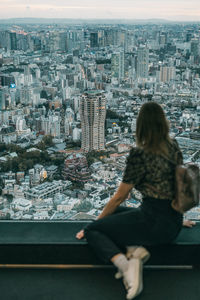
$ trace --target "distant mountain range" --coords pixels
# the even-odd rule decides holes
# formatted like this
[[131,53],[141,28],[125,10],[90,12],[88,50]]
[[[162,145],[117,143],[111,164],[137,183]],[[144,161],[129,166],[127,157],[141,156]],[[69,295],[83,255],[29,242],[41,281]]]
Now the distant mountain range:
[[171,21],[163,19],[75,19],[55,18],[11,18],[9,19],[0,19],[0,24],[60,24],[64,23],[71,24],[148,24],[179,23],[195,23],[197,22],[179,21]]

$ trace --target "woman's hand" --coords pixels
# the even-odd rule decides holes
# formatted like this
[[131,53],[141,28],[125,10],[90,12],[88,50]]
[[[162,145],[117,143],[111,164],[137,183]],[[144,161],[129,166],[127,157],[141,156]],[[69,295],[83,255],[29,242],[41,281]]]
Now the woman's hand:
[[129,193],[134,186],[133,184],[129,184],[121,182],[116,192],[109,201],[106,205],[101,213],[98,217],[97,219],[100,219],[112,214],[121,203],[128,197]]
[[79,239],[85,238],[84,237],[84,230],[79,231],[76,235],[76,238]]
[[183,226],[186,227],[192,228],[192,227],[196,225],[196,222],[189,220],[184,220],[183,222]]

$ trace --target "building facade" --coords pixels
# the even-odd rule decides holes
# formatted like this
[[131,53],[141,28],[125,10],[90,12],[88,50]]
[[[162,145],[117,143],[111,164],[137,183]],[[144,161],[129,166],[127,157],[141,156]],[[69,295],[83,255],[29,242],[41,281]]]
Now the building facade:
[[105,150],[105,128],[106,106],[106,101],[104,93],[100,91],[92,90],[84,93],[82,96],[80,108],[81,125],[82,131],[82,141],[81,148],[87,152],[93,150]]
[[65,161],[63,171],[63,175],[64,179],[69,180],[73,182],[85,183],[89,181],[91,179],[91,175],[89,170],[86,157],[80,154],[71,154]]
[[149,49],[145,47],[142,47],[138,49],[137,54],[137,78],[148,78],[148,74],[149,60]]
[[163,66],[161,67],[160,68],[159,77],[159,81],[162,82],[167,83],[165,82],[170,82],[171,80],[175,80],[176,78],[176,68],[172,66]]
[[124,78],[125,71],[124,68],[124,53],[122,50],[121,52],[117,52],[112,54],[111,61],[111,67],[112,77],[116,78],[120,80]]

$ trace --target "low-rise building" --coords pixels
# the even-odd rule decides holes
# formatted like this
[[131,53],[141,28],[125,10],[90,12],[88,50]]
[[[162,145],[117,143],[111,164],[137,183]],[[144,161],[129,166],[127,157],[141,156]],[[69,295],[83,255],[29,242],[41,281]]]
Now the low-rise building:
[[32,200],[35,201],[39,201],[46,198],[53,197],[56,193],[60,193],[62,191],[68,186],[72,183],[68,182],[63,183],[62,181],[54,181],[52,182],[46,182],[39,185],[31,188],[26,191],[25,192],[26,199]]
[[33,219],[36,220],[42,220],[49,219],[49,216],[47,211],[40,211],[42,212],[37,212],[34,214],[33,215]]
[[14,199],[11,204],[12,209],[23,211],[29,211],[29,209],[30,209],[32,205],[31,201],[27,200],[23,198],[16,198],[18,199]]

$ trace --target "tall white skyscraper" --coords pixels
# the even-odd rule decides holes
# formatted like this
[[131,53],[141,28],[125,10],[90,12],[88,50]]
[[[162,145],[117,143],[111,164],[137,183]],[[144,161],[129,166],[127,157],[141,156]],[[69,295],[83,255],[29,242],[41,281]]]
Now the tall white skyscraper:
[[80,112],[82,132],[82,144],[81,148],[87,152],[93,150],[105,150],[105,128],[106,106],[106,100],[103,91],[91,90],[86,92],[82,95],[80,107]]

